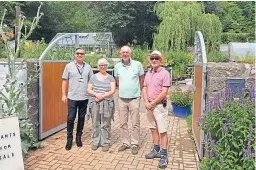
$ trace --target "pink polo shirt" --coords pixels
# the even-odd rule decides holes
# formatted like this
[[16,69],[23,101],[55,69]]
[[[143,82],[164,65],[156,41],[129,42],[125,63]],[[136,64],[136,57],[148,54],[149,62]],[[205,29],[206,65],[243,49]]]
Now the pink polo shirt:
[[152,69],[146,73],[145,79],[144,82],[144,86],[147,87],[147,92],[149,102],[150,101],[154,100],[162,91],[162,87],[170,87],[171,84],[170,79],[170,75],[168,71],[164,68],[162,67],[160,67],[156,70],[158,71],[153,71]]

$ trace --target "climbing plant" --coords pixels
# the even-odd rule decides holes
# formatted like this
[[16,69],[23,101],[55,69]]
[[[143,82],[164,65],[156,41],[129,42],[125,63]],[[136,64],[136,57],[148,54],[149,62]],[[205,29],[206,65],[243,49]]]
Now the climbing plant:
[[157,3],[155,7],[155,11],[161,22],[157,29],[157,33],[153,35],[154,42],[153,47],[157,49],[166,51],[171,50],[175,51],[184,50],[189,46],[193,46],[194,42],[194,36],[196,31],[201,31],[210,46],[214,46],[220,42],[221,28],[221,24],[217,16],[213,14],[204,14],[204,8],[201,4],[194,2],[165,2],[163,3]]

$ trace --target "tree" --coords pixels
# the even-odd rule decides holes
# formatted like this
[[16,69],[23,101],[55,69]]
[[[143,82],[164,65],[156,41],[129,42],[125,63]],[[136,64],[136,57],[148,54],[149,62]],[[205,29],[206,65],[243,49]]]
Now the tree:
[[154,36],[154,48],[166,51],[173,50],[173,51],[186,50],[188,46],[193,46],[194,42],[194,35],[197,30],[202,32],[207,43],[210,47],[210,49],[215,49],[220,41],[221,28],[221,24],[218,17],[213,14],[209,14],[207,15],[203,13],[204,9],[203,6],[198,3],[194,2],[166,2],[164,3],[158,3],[155,8],[156,14],[161,21],[160,25],[158,27],[158,32]]
[[99,23],[99,31],[108,31],[113,32],[115,42],[119,47],[125,44],[134,42],[135,39],[138,44],[142,44],[145,42],[150,43],[152,40],[152,34],[155,30],[156,26],[159,22],[157,18],[154,14],[153,10],[155,2],[149,2],[145,1],[141,2],[121,2],[116,1],[112,2],[100,2],[92,4],[96,12]]
[[232,2],[228,2],[222,1],[223,2],[219,2],[219,4],[221,8],[221,10],[217,12],[217,15],[221,18],[221,22],[223,27],[223,32],[233,32],[237,33],[244,32],[242,31],[246,24],[245,21],[245,17],[241,14],[243,13],[242,9],[240,9],[236,3]]

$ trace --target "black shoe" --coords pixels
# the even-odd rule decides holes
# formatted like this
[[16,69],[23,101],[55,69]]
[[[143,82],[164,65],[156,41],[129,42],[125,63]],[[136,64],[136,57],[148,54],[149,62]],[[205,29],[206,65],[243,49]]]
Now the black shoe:
[[77,147],[82,147],[82,145],[81,136],[77,137],[76,136],[76,141]]
[[72,146],[72,140],[68,139],[65,147],[66,150],[71,150]]

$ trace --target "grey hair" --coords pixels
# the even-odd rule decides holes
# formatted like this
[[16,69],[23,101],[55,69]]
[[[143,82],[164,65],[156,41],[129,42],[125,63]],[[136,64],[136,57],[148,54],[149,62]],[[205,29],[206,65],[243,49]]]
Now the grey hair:
[[123,48],[127,48],[130,52],[132,52],[131,48],[128,46],[124,46],[121,48],[121,52]]
[[98,60],[98,68],[101,63],[102,65],[102,63],[107,65],[108,66],[109,66],[109,62],[106,60],[108,59],[102,58]]

